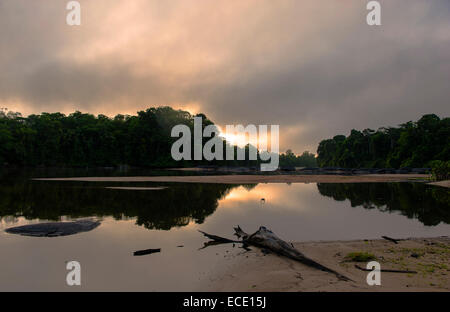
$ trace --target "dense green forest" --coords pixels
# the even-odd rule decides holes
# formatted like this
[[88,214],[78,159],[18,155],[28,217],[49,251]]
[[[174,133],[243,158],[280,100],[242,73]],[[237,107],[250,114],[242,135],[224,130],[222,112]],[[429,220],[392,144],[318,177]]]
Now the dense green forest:
[[138,116],[130,116],[118,115],[112,118],[102,115],[97,116],[76,112],[66,116],[60,113],[45,113],[23,117],[19,114],[10,112],[0,117],[0,161],[9,165],[30,166],[57,166],[61,165],[72,166],[105,166],[121,164],[139,165],[170,164],[170,128],[172,124],[189,122],[191,116],[168,108],[161,108],[138,112]]
[[311,153],[308,151],[303,152],[301,155],[296,155],[292,152],[293,151],[289,149],[284,153],[280,154],[279,162],[281,167],[316,167],[317,165],[315,154]]
[[[256,167],[260,161],[248,160],[221,161],[217,160],[209,161],[174,161],[171,156],[171,145],[179,138],[171,138],[172,127],[179,124],[187,125],[194,134],[194,116],[202,117],[202,124],[203,128],[213,123],[203,114],[192,115],[188,112],[167,107],[157,107],[138,112],[136,116],[124,115],[117,115],[112,118],[102,115],[95,116],[77,111],[67,116],[61,113],[45,113],[23,117],[20,113],[0,111],[0,165],[21,166],[42,166],[93,167],[127,165],[138,167],[184,167],[202,165],[215,166],[237,166]],[[306,166],[315,164],[314,155],[307,153],[297,157],[289,150],[287,154],[282,154],[280,166]],[[224,152],[227,142],[224,141]],[[245,150],[248,154],[248,145]]]
[[[179,124],[186,124],[193,131],[193,117],[198,116],[203,117],[203,127],[213,124],[204,114],[192,115],[188,112],[167,107],[158,107],[140,111],[134,116],[119,114],[112,118],[102,115],[95,116],[77,111],[67,116],[61,113],[45,113],[23,117],[18,113],[0,111],[0,165],[27,166],[59,166],[78,167],[115,166],[124,164],[139,167],[182,167],[202,165],[257,167],[260,162],[247,160],[239,161],[176,161],[172,159],[170,151],[173,142],[177,139],[170,136],[172,127]],[[349,136],[339,135],[320,142],[316,156],[308,151],[296,156],[290,149],[280,155],[280,167],[338,167],[353,168],[358,167],[373,168],[428,167],[432,166],[432,161],[439,160],[446,162],[450,161],[450,118],[441,119],[434,114],[425,115],[416,122],[408,122],[397,127],[381,128],[376,131],[368,129],[362,131],[352,130]]]
[[[71,166],[75,167],[88,166],[113,166],[126,164],[131,166],[150,167],[184,166],[206,164],[212,164],[208,162],[174,161],[171,156],[171,145],[177,138],[171,138],[171,130],[173,126],[180,124],[188,125],[193,136],[194,116],[188,112],[167,107],[158,107],[140,111],[135,116],[125,115],[117,115],[112,118],[102,115],[95,116],[77,111],[67,116],[61,113],[45,113],[23,117],[18,113],[9,112],[0,114],[0,164],[4,164],[20,166]],[[203,119],[203,128],[213,123],[204,115],[199,114]],[[243,163],[237,162],[228,162],[231,166]],[[248,161],[245,165],[252,164]]]
[[424,116],[416,122],[409,121],[397,127],[380,128],[376,131],[368,128],[362,131],[352,130],[349,136],[337,135],[332,138],[320,142],[317,152],[317,159],[319,166],[353,168],[357,167],[364,168],[432,167],[432,161],[438,160],[446,162],[450,161],[450,118],[440,119],[437,115],[429,114]]

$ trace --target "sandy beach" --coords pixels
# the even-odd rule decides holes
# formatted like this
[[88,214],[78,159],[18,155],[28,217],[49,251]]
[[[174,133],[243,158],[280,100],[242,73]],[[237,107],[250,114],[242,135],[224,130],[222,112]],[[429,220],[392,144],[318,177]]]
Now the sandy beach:
[[[292,260],[269,253],[265,254],[260,249],[252,247],[251,251],[243,251],[224,260],[230,263],[227,268],[210,276],[207,282],[201,286],[201,290],[222,291],[331,291],[450,291],[450,238],[446,237],[436,238],[415,238],[400,241],[396,244],[385,239],[375,240],[368,240],[294,243],[295,247],[309,257],[350,278],[354,282],[339,281],[334,275],[314,269]],[[373,254],[383,269],[391,269],[417,271],[417,274],[381,272],[381,286],[369,286],[366,281],[367,273],[355,268],[355,264],[365,268],[367,262],[355,262],[347,260],[346,256],[353,252],[365,252]]]
[[446,180],[444,181],[435,182],[429,183],[429,184],[438,186],[445,187],[449,188],[450,186],[450,180]]
[[431,176],[424,174],[378,174],[343,176],[345,175],[283,175],[216,175],[194,176],[146,176],[124,177],[83,177],[61,178],[38,178],[33,180],[58,181],[72,181],[95,182],[169,182],[192,183],[213,183],[236,184],[271,183],[351,183],[374,182],[400,182],[420,180],[429,178]]

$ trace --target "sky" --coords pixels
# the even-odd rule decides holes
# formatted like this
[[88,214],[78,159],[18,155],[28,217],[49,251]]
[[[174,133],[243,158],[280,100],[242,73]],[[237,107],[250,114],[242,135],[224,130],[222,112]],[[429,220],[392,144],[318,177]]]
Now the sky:
[[367,1],[361,0],[168,0],[81,0],[81,26],[66,25],[66,0],[0,0],[0,106],[24,114],[59,111],[67,114],[76,110],[104,115],[132,114],[149,107],[166,105],[196,113],[202,112],[222,127],[228,124],[280,125],[280,151],[290,148],[298,154],[306,150],[315,152],[320,140],[339,134],[349,134],[351,129],[379,128],[419,119],[423,114],[434,113],[447,118],[450,114],[450,0],[381,0],[381,26],[370,26],[366,24]]

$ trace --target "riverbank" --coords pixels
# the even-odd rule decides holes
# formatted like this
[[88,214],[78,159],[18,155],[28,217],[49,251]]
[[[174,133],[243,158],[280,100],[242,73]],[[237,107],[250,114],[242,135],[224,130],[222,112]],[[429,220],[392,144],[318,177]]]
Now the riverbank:
[[[238,253],[231,258],[223,258],[230,263],[224,270],[215,273],[202,285],[200,290],[219,291],[347,291],[450,291],[450,238],[446,237],[436,238],[415,238],[400,241],[396,244],[385,239],[373,240],[316,242],[300,242],[294,243],[295,247],[309,257],[349,277],[353,282],[340,281],[334,275],[314,269],[289,259],[272,254],[265,254],[259,249],[252,247],[252,251]],[[355,262],[346,258],[348,254],[362,252],[373,255],[380,264],[382,269],[408,270],[417,271],[417,274],[381,272],[381,286],[369,286],[366,281],[367,273],[355,268],[355,264],[365,268],[367,261]]]
[[450,188],[450,180],[446,180],[444,181],[434,182],[428,184],[444,187],[449,188]]
[[379,174],[357,175],[292,175],[294,174],[284,175],[221,175],[187,176],[159,176],[109,177],[82,177],[60,178],[38,178],[33,180],[58,181],[72,181],[95,182],[169,182],[192,183],[212,183],[235,184],[275,183],[352,183],[375,182],[411,182],[428,179],[431,175],[423,174]]

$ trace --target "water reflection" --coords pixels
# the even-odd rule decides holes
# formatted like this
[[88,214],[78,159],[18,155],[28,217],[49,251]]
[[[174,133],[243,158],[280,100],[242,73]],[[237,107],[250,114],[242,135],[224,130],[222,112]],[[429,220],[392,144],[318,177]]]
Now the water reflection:
[[[12,176],[0,180],[0,250],[8,250],[0,258],[0,290],[63,290],[74,291],[66,283],[66,260],[79,260],[85,273],[81,290],[109,290],[184,291],[201,290],[201,282],[206,282],[210,275],[239,259],[241,251],[229,244],[214,246],[200,250],[206,240],[197,230],[232,238],[233,226],[240,225],[250,233],[263,224],[282,238],[289,241],[340,240],[378,238],[382,235],[401,238],[414,236],[419,237],[446,235],[450,234],[448,189],[416,184],[291,184],[226,185],[214,184],[153,183],[103,183],[31,181],[30,176]],[[8,227],[39,222],[43,219],[58,220],[102,215],[104,221],[93,231],[49,239],[6,234],[3,230]],[[167,186],[160,190],[137,190],[107,189],[107,187],[144,187]],[[146,249],[161,249],[150,256],[135,257],[132,252]]]
[[[143,191],[124,190],[110,189],[99,183],[77,183],[68,182],[58,183],[22,180],[11,183],[1,183],[0,192],[0,219],[5,218],[4,221],[11,220],[11,216],[16,217],[22,216],[29,219],[61,220],[62,216],[73,218],[96,216],[112,216],[116,219],[123,219],[136,218],[136,223],[148,229],[157,229],[168,230],[174,227],[184,226],[192,222],[201,224],[207,216],[212,214],[216,210],[219,200],[228,194],[231,189],[238,186],[217,184],[174,184],[164,189]],[[133,186],[121,182],[121,186]]]
[[349,200],[352,207],[362,207],[366,209],[377,209],[384,212],[399,212],[406,217],[417,219],[423,224],[429,226],[439,225],[440,221],[450,225],[450,193],[446,188],[430,186],[418,183],[333,183],[318,183],[317,186],[321,195],[330,197],[337,201]]
[[[265,225],[278,226],[283,229],[295,219],[298,225],[309,218],[316,228],[325,225],[345,213],[351,214],[351,219],[360,222],[367,216],[347,209],[349,205],[339,203],[348,199],[351,207],[359,207],[384,213],[398,212],[402,215],[420,221],[421,225],[434,226],[442,222],[450,225],[450,192],[444,188],[434,187],[418,183],[353,183],[343,184],[325,183],[313,184],[266,184],[236,185],[185,183],[113,183],[95,182],[39,181],[30,180],[30,175],[9,176],[0,180],[0,221],[4,224],[14,222],[19,216],[29,220],[60,220],[94,216],[101,217],[111,216],[117,220],[133,219],[137,224],[147,229],[168,230],[174,227],[184,227],[192,223],[203,224],[206,217],[214,215],[213,221],[222,214],[216,208],[225,209],[229,212],[234,210],[261,223],[254,226]],[[333,205],[323,200],[323,196],[334,199]],[[243,217],[239,222],[249,222]],[[298,231],[296,224],[292,231]],[[315,232],[310,230],[306,235]],[[140,187],[137,191],[132,187]],[[306,229],[309,224],[303,224]]]

